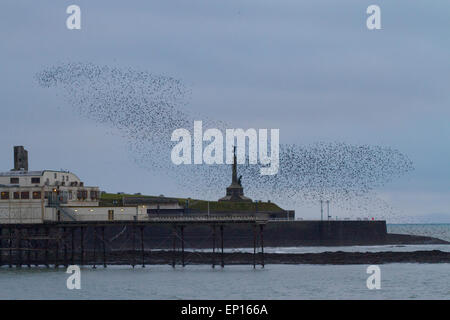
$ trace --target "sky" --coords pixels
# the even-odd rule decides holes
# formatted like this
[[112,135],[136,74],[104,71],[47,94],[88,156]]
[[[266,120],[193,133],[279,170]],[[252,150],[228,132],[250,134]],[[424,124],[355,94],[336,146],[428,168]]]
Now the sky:
[[[0,11],[0,172],[12,169],[12,146],[23,145],[29,150],[30,169],[67,169],[77,174],[87,185],[99,185],[102,190],[172,196],[190,196],[162,172],[142,168],[134,161],[126,142],[115,130],[79,116],[61,96],[39,87],[34,76],[46,67],[69,62],[85,62],[147,71],[180,79],[192,91],[186,111],[232,123],[238,128],[279,128],[281,143],[307,144],[322,141],[388,146],[399,150],[412,160],[415,170],[376,191],[378,195],[398,210],[400,221],[417,221],[425,217],[436,220],[450,216],[450,59],[450,3],[446,1],[321,0],[317,1],[206,1],[81,1],[35,1],[5,0]],[[73,3],[81,7],[81,30],[68,30],[66,8]],[[381,30],[368,30],[366,8],[374,3],[381,7]],[[295,208],[298,217],[319,218],[319,207],[300,206]]]

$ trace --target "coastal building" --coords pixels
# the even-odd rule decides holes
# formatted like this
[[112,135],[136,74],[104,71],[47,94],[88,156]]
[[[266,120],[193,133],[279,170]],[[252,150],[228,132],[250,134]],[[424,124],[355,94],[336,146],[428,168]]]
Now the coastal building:
[[45,170],[39,171],[28,171],[28,154],[23,146],[15,146],[14,151],[14,168],[7,172],[0,172],[0,224],[11,223],[41,223],[55,221],[95,221],[102,220],[106,221],[121,220],[143,220],[148,219],[148,210],[172,210],[182,208],[178,203],[163,197],[126,199],[126,201],[102,201],[99,186],[86,186],[75,174],[68,171]]
[[121,193],[113,194],[101,192],[98,186],[87,186],[73,172],[49,170],[33,171],[28,171],[28,153],[23,146],[14,146],[14,168],[6,172],[0,172],[0,224],[26,224],[65,221],[147,221],[153,218],[186,215],[193,217],[210,216],[255,216],[266,217],[270,219],[287,220],[294,219],[295,211],[287,211],[270,202],[253,201],[244,196],[241,178],[237,179],[236,154],[234,158],[232,182],[227,189],[227,195],[218,201],[207,201],[203,200],[170,198],[163,196],[143,196],[139,194],[131,195]]

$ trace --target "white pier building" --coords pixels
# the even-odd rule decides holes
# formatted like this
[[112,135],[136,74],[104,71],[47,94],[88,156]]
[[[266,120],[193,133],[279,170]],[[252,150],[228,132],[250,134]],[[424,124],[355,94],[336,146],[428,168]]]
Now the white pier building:
[[63,221],[104,221],[127,220],[149,220],[149,211],[162,210],[178,210],[182,208],[177,202],[169,199],[155,202],[143,202],[139,204],[131,204],[127,205],[123,203],[112,206],[105,206],[100,204],[100,191],[98,186],[87,186],[73,173],[66,171],[43,170],[39,171],[28,171],[28,152],[21,146],[14,146],[14,169],[7,172],[0,172],[0,224],[13,224],[36,223]]

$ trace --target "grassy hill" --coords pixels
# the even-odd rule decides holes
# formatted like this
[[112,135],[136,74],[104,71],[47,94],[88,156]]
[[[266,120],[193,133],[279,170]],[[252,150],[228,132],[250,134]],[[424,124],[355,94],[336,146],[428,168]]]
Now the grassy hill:
[[[209,204],[209,209],[210,213],[219,212],[255,212],[256,210],[259,212],[279,212],[284,210],[274,203],[270,202],[258,202],[258,204],[246,202],[227,202],[209,201],[197,199],[177,198],[167,198],[178,201],[179,205],[183,207],[188,203],[188,208],[195,211],[206,212],[208,211],[208,202]],[[100,200],[102,205],[122,205],[122,198],[133,197],[148,198],[149,201],[161,199],[161,197],[157,196],[142,195],[122,194],[102,193]]]

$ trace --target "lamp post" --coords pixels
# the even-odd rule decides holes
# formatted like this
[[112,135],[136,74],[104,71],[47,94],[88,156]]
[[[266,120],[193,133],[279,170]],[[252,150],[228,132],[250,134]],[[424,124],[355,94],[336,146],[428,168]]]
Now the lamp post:
[[331,201],[327,200],[327,213],[328,219],[329,221],[331,217],[329,213],[329,204],[330,202]]
[[323,200],[320,200],[321,214],[321,221],[323,221]]

